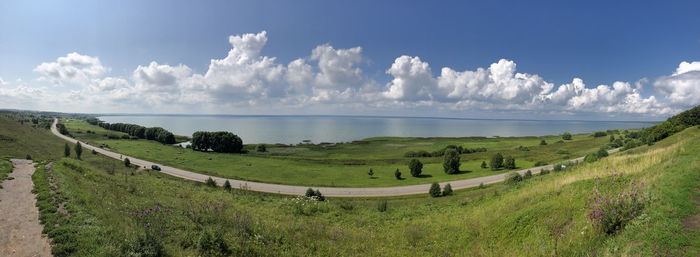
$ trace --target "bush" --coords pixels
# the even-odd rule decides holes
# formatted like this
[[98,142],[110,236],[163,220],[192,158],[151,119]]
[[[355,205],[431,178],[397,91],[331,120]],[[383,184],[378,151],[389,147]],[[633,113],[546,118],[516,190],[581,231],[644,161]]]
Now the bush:
[[565,140],[572,140],[572,134],[568,132],[566,132],[562,134],[562,139]]
[[145,235],[140,235],[134,240],[128,242],[124,245],[122,245],[121,250],[123,256],[136,257],[158,257],[167,256],[165,250],[159,237],[150,233],[146,233]]
[[125,157],[124,162],[125,167],[131,167],[131,163],[129,159],[130,158],[126,158]]
[[367,174],[368,174],[370,178],[373,178],[374,173],[372,168],[370,168]]
[[453,194],[453,191],[450,184],[448,184],[450,183],[446,184],[442,191],[442,195],[444,196],[448,196]]
[[402,173],[401,173],[399,169],[396,169],[396,171],[394,173],[395,178],[398,180],[402,179],[401,178]]
[[441,191],[440,186],[437,182],[433,182],[435,183],[432,183],[430,188],[429,191],[429,195],[432,197],[437,197],[441,196]]
[[206,181],[205,182],[206,185],[212,187],[216,187],[217,185],[215,181],[214,181],[212,177],[208,177]]
[[226,242],[224,241],[222,233],[218,232],[211,232],[207,230],[201,231],[201,233],[199,238],[197,242],[197,249],[201,256],[229,256],[231,252]]
[[71,152],[71,150],[68,144],[69,143],[65,143],[64,148],[64,157],[69,157]]
[[412,159],[409,163],[409,168],[410,172],[413,177],[417,177],[421,175],[423,166],[422,162],[419,161],[421,160],[416,159]]
[[222,131],[216,132],[198,131],[193,133],[191,143],[193,150],[200,151],[210,151],[228,153],[241,153],[243,148],[243,143],[240,137],[230,132]]
[[256,151],[259,152],[267,152],[266,147],[266,145],[264,144],[258,144],[256,147]]
[[632,220],[641,214],[648,200],[647,198],[642,195],[639,187],[634,187],[629,191],[624,191],[615,195],[605,195],[600,193],[597,188],[594,190],[589,209],[588,218],[598,230],[609,235],[614,234],[622,229]]
[[547,145],[547,143],[543,138],[540,142],[540,145],[545,146],[543,145]]
[[524,180],[523,179],[522,175],[516,172],[512,172],[508,174],[505,179],[504,182],[506,185],[514,185],[519,183]]
[[542,175],[546,175],[550,173],[550,170],[546,169],[542,169],[539,174]]
[[541,161],[537,161],[534,165],[535,167],[544,166],[548,164],[547,162]]
[[232,187],[229,180],[226,180],[223,186],[226,191],[231,191],[232,189]]
[[76,142],[78,143],[75,145],[75,149],[76,157],[79,161],[81,159],[82,151],[82,146],[80,142]]
[[315,196],[315,192],[312,188],[308,188],[305,193],[305,197],[310,197],[308,198]]
[[553,167],[553,171],[555,172],[558,172],[563,171],[563,165],[559,163],[557,165],[556,163]]
[[480,166],[483,170],[484,169],[488,168],[488,166],[486,162],[484,161],[483,160]]
[[443,168],[445,173],[450,174],[454,174],[459,173],[460,161],[460,157],[458,152],[454,149],[448,149],[445,153],[443,164]]
[[598,137],[603,137],[608,135],[607,132],[603,131],[597,131],[593,133],[592,136],[597,138]]
[[609,156],[608,151],[604,149],[601,149],[596,153],[599,158],[601,158]]
[[30,154],[26,154],[25,159],[28,160],[32,160],[32,156]]
[[310,199],[320,201],[324,201],[325,199],[325,198],[320,191],[321,190],[313,190],[312,188],[308,188],[306,191],[304,196]]
[[527,170],[524,176],[523,175],[523,179],[529,179],[533,177],[533,175],[531,171],[532,170]]
[[500,153],[496,153],[496,154],[492,156],[490,166],[492,171],[493,170],[497,170],[503,167],[503,160],[504,162],[503,155]]
[[380,212],[386,212],[388,208],[388,202],[385,200],[383,200],[379,202],[377,206],[377,210]]
[[515,159],[511,156],[505,157],[504,168],[509,169],[515,169],[516,167]]
[[93,155],[97,155],[98,153],[96,150],[92,149],[91,152]]

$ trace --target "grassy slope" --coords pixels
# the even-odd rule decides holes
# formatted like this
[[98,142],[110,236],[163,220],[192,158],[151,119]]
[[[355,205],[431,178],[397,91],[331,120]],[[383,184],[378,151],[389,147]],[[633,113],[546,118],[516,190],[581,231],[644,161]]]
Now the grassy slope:
[[[596,138],[585,135],[575,135],[574,140],[563,143],[554,143],[561,139],[557,136],[541,137],[485,138],[371,138],[361,142],[331,146],[312,145],[293,147],[269,147],[269,153],[229,154],[205,153],[163,145],[156,142],[144,140],[107,140],[105,135],[117,133],[94,126],[80,120],[68,120],[64,122],[73,135],[95,145],[105,144],[117,151],[130,155],[197,172],[224,177],[287,184],[300,184],[314,186],[390,186],[431,183],[437,181],[446,181],[492,175],[506,170],[496,172],[479,167],[482,161],[487,160],[496,152],[514,156],[519,168],[532,167],[536,161],[554,162],[582,156],[594,151],[608,142],[608,137]],[[420,158],[424,165],[424,177],[412,178],[406,165],[411,158],[403,158],[404,152],[421,150],[432,151],[439,150],[450,144],[459,145],[470,148],[485,147],[489,150],[485,153],[463,154],[461,169],[468,171],[455,175],[446,175],[442,169],[442,157],[430,158]],[[393,173],[398,167],[403,173],[404,180],[396,180]],[[375,179],[369,179],[367,172],[371,167],[375,173]],[[531,151],[515,150],[519,146],[527,146]],[[546,139],[549,145],[543,146],[539,145],[541,139]],[[95,134],[84,133],[88,130],[94,131]]]
[[[120,247],[145,230],[136,222],[139,212],[158,206],[165,210],[158,217],[164,222],[161,237],[169,254],[176,256],[196,255],[196,241],[203,230],[219,231],[236,254],[270,256],[509,256],[516,254],[522,256],[617,256],[627,254],[643,256],[697,256],[700,243],[698,231],[684,231],[681,225],[682,218],[698,211],[691,198],[700,184],[697,155],[700,151],[700,129],[691,128],[651,147],[644,147],[633,153],[612,156],[595,163],[580,166],[571,171],[536,177],[514,187],[496,185],[483,189],[459,191],[453,196],[434,199],[421,196],[388,199],[388,212],[377,212],[378,199],[332,199],[320,204],[298,204],[291,198],[236,190],[232,193],[154,173],[140,172],[127,176],[131,171],[118,167],[115,176],[104,171],[113,161],[97,156],[86,156],[84,161],[61,159],[50,174],[41,170],[33,177],[41,196],[42,218],[60,225],[51,232],[64,240],[53,240],[74,250],[76,256],[119,255]],[[653,199],[643,214],[617,236],[607,236],[594,231],[586,218],[588,198],[595,186],[612,194],[636,183],[642,183]],[[65,219],[55,211],[58,202],[65,202],[71,218]],[[51,189],[48,181],[55,181],[56,188]]]
[[48,129],[34,128],[28,123],[22,124],[10,118],[4,116],[0,116],[0,158],[8,159],[11,158],[17,158],[24,159],[28,153],[35,159],[52,159],[59,158],[62,153],[64,142],[52,135]]

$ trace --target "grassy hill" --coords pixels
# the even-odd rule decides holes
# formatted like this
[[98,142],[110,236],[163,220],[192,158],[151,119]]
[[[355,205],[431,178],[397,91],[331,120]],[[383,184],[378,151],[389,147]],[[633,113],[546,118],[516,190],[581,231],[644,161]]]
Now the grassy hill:
[[[222,253],[234,256],[593,256],[697,256],[700,245],[699,228],[684,226],[684,219],[698,212],[695,201],[700,185],[700,168],[697,157],[700,152],[700,129],[692,127],[654,144],[612,156],[562,172],[535,177],[514,185],[495,185],[479,189],[459,191],[452,196],[437,198],[420,196],[379,199],[329,199],[323,202],[236,190],[228,191],[159,174],[128,169],[109,159],[88,154],[80,161],[64,158],[52,163],[50,170],[43,167],[34,175],[42,217],[55,244],[55,256],[118,256],[158,249],[171,256],[217,256]],[[589,217],[595,192],[609,199],[638,192],[643,202],[641,212],[613,234],[604,233]],[[387,209],[380,210],[385,200]]]

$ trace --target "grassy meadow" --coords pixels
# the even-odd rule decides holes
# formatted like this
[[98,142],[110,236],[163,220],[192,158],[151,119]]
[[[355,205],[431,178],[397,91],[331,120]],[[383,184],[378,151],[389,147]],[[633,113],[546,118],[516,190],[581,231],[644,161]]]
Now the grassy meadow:
[[[528,168],[539,162],[554,163],[582,156],[595,151],[609,142],[608,136],[595,138],[588,134],[573,135],[573,140],[562,141],[560,136],[490,138],[476,137],[454,138],[404,138],[378,137],[348,143],[308,145],[268,145],[267,152],[255,152],[253,144],[245,147],[250,151],[245,154],[203,153],[146,140],[109,139],[109,135],[119,138],[124,133],[106,130],[98,126],[91,125],[80,119],[62,119],[72,136],[95,145],[104,145],[113,150],[127,155],[197,172],[222,177],[274,183],[317,186],[354,187],[377,186],[394,186],[429,183],[462,179],[491,175],[509,171],[505,170],[494,171],[480,167],[482,161],[489,162],[491,156],[497,152],[515,157],[517,168]],[[487,152],[480,152],[461,155],[461,173],[450,175],[443,173],[442,157],[419,157],[424,166],[422,176],[411,177],[407,164],[412,158],[404,157],[405,152],[422,150],[430,152],[442,149],[449,145],[458,145],[467,148],[487,148]],[[397,168],[403,173],[402,180],[395,179],[394,172]],[[375,175],[371,178],[366,173],[371,167]],[[545,140],[548,145],[540,145],[541,140]]]
[[[228,191],[151,172],[128,169],[107,158],[88,154],[80,161],[70,158],[57,159],[47,168],[42,164],[34,177],[45,228],[54,241],[54,255],[59,256],[122,256],[146,249],[152,244],[162,245],[164,253],[173,256],[515,256],[697,256],[700,245],[698,229],[683,227],[683,219],[698,212],[692,197],[697,197],[700,184],[700,166],[696,157],[700,150],[700,129],[693,127],[656,144],[621,153],[565,171],[531,178],[515,185],[500,184],[456,192],[452,196],[433,198],[424,195],[378,199],[329,199],[324,202],[237,190]],[[639,185],[648,199],[642,214],[617,233],[609,235],[597,230],[588,218],[592,191],[599,191],[611,196]],[[378,208],[386,201],[386,210]]]

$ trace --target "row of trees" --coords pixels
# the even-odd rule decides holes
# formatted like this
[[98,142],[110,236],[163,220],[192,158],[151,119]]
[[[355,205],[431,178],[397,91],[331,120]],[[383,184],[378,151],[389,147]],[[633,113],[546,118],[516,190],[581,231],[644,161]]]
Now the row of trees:
[[215,132],[202,131],[198,131],[193,133],[191,142],[193,150],[202,151],[210,151],[228,153],[241,153],[243,148],[243,143],[241,138],[234,134],[230,132],[223,131]]
[[91,118],[86,120],[88,123],[99,126],[106,129],[116,131],[123,132],[133,137],[141,139],[153,140],[165,144],[175,144],[176,142],[174,134],[167,130],[163,128],[159,127],[146,127],[135,124],[123,123],[110,123],[102,122],[95,118]]
[[440,157],[445,155],[447,151],[451,149],[456,151],[460,154],[466,154],[482,152],[486,152],[488,150],[482,147],[478,148],[465,148],[461,146],[450,145],[442,149],[436,151],[430,152],[424,150],[414,151],[409,151],[404,154],[405,157]]

